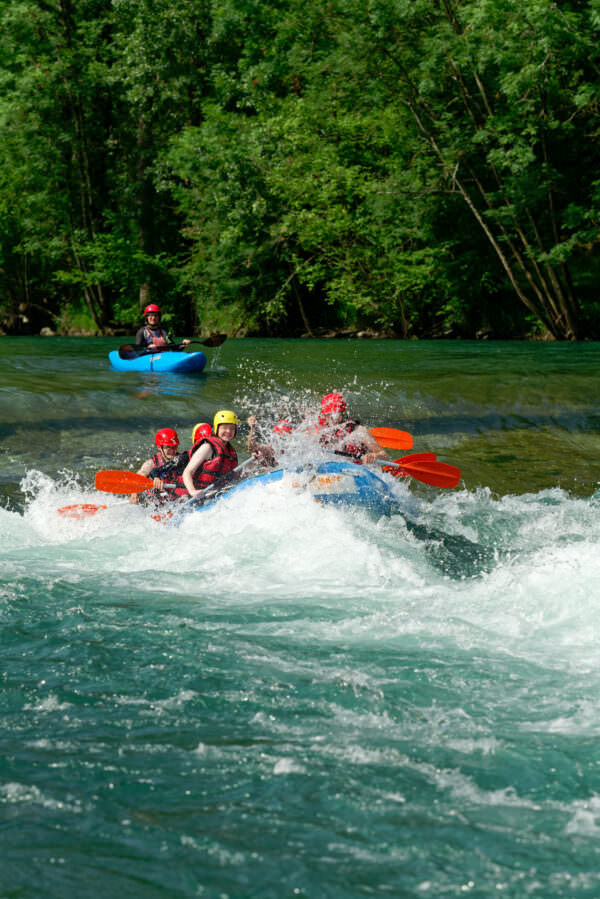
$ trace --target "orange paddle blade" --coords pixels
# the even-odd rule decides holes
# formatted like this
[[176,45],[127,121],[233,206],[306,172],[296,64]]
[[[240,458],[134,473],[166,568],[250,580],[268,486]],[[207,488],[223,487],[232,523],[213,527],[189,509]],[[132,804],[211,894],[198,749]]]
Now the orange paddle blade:
[[133,472],[117,470],[105,470],[97,472],[95,479],[95,486],[97,490],[111,493],[122,494],[130,494],[142,492],[153,487],[153,481],[149,478],[143,476]]
[[435,453],[425,452],[411,454],[395,460],[390,464],[380,463],[384,465],[383,472],[390,473],[394,476],[408,476],[409,472],[405,470],[400,470],[399,466],[407,464],[416,464],[424,462],[436,462],[436,457]]
[[398,464],[409,464],[425,462],[436,462],[436,454],[429,452],[423,452],[421,453],[416,453],[407,455],[394,461]]
[[369,432],[381,446],[393,449],[411,449],[413,445],[413,440],[412,435],[407,432],[395,429],[387,428],[372,428]]
[[437,462],[404,463],[399,467],[398,471],[430,485],[446,488],[452,488],[457,486],[460,480],[461,474],[459,469],[454,466],[436,461]]
[[106,509],[107,505],[87,503],[89,504],[74,504],[57,509],[58,513],[72,518],[81,519],[85,517],[93,515],[98,511]]

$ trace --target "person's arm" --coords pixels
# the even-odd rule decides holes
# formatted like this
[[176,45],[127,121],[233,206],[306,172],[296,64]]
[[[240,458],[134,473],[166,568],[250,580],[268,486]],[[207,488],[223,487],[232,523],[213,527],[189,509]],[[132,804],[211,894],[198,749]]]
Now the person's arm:
[[258,444],[256,436],[256,427],[257,419],[256,415],[251,415],[247,420],[250,429],[248,434],[247,441],[247,448],[249,452],[253,452],[257,449]]
[[352,438],[356,439],[362,444],[367,447],[368,451],[362,457],[363,464],[373,464],[378,459],[389,461],[389,458],[384,448],[379,445],[375,439],[364,426],[358,426],[352,433]]
[[168,332],[163,330],[163,331],[167,344],[176,344],[176,347],[170,347],[174,352],[178,346],[185,346],[189,345],[191,341],[188,339],[177,340]]
[[[142,464],[140,468],[137,472],[137,474],[142,475],[148,477],[150,472],[154,467],[154,463],[152,459],[148,459]],[[132,494],[129,498],[129,503],[135,504],[139,502],[138,494]],[[157,487],[157,483],[155,482],[159,479],[155,479],[154,486]],[[162,482],[159,482],[159,490],[162,486]]]
[[185,486],[189,494],[193,497],[201,494],[202,490],[196,489],[193,482],[193,477],[195,473],[201,466],[204,462],[209,460],[213,454],[213,448],[210,443],[205,443],[200,446],[192,456],[188,464],[184,470],[182,478]]

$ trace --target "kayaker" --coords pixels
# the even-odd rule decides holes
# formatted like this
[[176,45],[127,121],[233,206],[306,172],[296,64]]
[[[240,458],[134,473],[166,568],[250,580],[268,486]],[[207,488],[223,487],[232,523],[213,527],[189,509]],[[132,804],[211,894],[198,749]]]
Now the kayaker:
[[[154,488],[150,493],[151,497],[160,501],[178,499],[188,496],[188,492],[183,483],[182,476],[182,471],[188,460],[188,452],[178,453],[179,439],[176,431],[171,428],[162,428],[155,434],[155,444],[157,448],[157,452],[143,463],[137,473],[153,480]],[[130,503],[138,503],[138,494],[130,495]]]
[[377,459],[388,460],[388,456],[384,448],[380,446],[366,428],[358,421],[347,417],[347,405],[343,396],[337,392],[323,396],[321,403],[321,413],[318,419],[317,428],[320,444],[328,449],[350,455],[358,462],[366,464],[374,464]]
[[[144,348],[152,347],[168,349],[168,344],[173,342],[170,338],[168,332],[160,327],[161,311],[159,306],[155,304],[150,304],[145,307],[144,312],[145,324],[136,332],[136,346]],[[183,339],[179,345],[186,346],[191,342],[189,339]]]
[[189,493],[193,497],[201,495],[202,491],[223,477],[231,473],[238,464],[237,454],[231,442],[236,437],[239,422],[237,414],[230,410],[220,410],[214,416],[212,436],[204,437],[190,451],[190,460],[183,473],[183,482]]

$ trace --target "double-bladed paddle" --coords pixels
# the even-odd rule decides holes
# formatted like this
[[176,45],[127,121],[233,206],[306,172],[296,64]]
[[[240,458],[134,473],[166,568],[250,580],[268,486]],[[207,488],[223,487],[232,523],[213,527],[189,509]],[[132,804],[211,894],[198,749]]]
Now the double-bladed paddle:
[[197,344],[208,347],[217,347],[223,344],[227,337],[225,334],[218,334],[210,337],[192,340],[188,344],[178,343],[173,343],[160,347],[150,347],[144,348],[131,345],[121,345],[118,350],[120,358],[125,359],[131,359],[150,354],[160,353],[165,351],[181,349],[191,344]]

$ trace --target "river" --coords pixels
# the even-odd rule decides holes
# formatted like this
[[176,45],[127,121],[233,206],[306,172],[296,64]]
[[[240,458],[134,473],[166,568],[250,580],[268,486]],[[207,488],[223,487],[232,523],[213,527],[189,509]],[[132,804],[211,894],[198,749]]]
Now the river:
[[[600,895],[600,771],[597,742],[600,731],[600,471],[600,344],[232,339],[208,353],[208,366],[200,376],[113,372],[106,356],[119,340],[72,338],[1,338],[0,343],[0,603],[3,688],[0,703],[0,896],[53,899],[295,897],[590,897]],[[245,491],[170,528],[152,519],[145,508],[93,490],[94,473],[102,468],[134,469],[152,453],[155,430],[174,426],[187,447],[194,423],[210,420],[219,407],[257,415],[266,435],[279,417],[299,418],[331,390],[345,393],[352,414],[367,425],[404,429],[413,435],[413,452],[431,451],[462,470],[459,488],[444,491],[405,477],[393,483],[403,511],[388,517],[318,505],[299,491]],[[56,511],[69,504],[100,501],[108,508],[77,521]],[[235,445],[245,459],[243,429]]]

